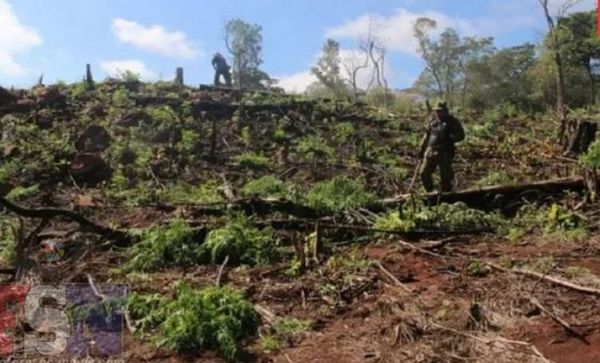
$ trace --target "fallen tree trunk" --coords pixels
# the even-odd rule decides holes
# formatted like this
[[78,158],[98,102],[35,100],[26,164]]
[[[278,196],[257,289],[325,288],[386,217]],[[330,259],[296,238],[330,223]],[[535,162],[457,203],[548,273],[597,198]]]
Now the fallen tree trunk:
[[110,228],[91,221],[82,215],[70,210],[59,209],[55,208],[42,208],[28,209],[14,204],[3,197],[0,197],[0,206],[2,206],[8,210],[20,216],[28,218],[47,219],[58,217],[63,217],[78,223],[82,227],[87,229],[92,232],[102,235],[110,239],[125,241],[129,241],[132,237],[125,232],[116,230]]
[[[423,199],[429,204],[462,202],[471,207],[485,209],[493,209],[503,205],[506,205],[508,201],[516,201],[526,197],[544,195],[553,195],[560,194],[567,191],[584,191],[586,187],[583,178],[564,178],[530,183],[525,183],[509,185],[498,185],[448,193],[428,193],[422,196],[417,196],[417,199]],[[383,200],[378,203],[379,207],[383,209],[405,204],[411,198],[411,194],[405,194],[397,197]]]

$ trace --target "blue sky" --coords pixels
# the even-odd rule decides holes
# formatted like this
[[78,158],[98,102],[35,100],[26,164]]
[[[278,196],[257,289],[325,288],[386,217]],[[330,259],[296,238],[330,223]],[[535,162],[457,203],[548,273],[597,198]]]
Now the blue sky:
[[[458,29],[464,35],[494,36],[499,47],[515,45],[528,41],[537,42],[545,30],[545,23],[537,0],[257,0],[4,0],[0,2],[0,85],[25,87],[33,84],[42,72],[47,83],[59,80],[74,82],[82,79],[85,63],[91,63],[95,78],[101,79],[120,70],[131,69],[149,80],[172,79],[176,66],[184,66],[187,84],[211,83],[210,57],[216,50],[226,54],[224,43],[224,26],[228,19],[237,17],[263,26],[263,69],[273,77],[280,79],[285,89],[301,91],[312,81],[309,70],[328,36],[340,41],[344,57],[350,57],[370,25],[376,27],[378,35],[387,48],[387,73],[390,85],[396,88],[408,87],[419,74],[423,66],[416,52],[411,27],[417,16],[428,16],[438,21],[440,28],[451,27]],[[595,8],[596,0],[582,0],[573,10],[587,10]],[[551,0],[556,8],[563,0]]]

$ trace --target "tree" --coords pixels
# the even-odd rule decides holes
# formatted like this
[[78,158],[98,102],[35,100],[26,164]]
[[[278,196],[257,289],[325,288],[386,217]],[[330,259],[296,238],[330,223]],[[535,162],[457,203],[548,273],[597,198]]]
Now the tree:
[[339,43],[331,39],[327,39],[323,47],[321,56],[314,67],[312,67],[311,71],[317,78],[319,82],[337,97],[347,94],[347,87],[341,75],[339,47]]
[[[463,103],[468,84],[468,79],[465,71],[468,63],[486,54],[490,54],[493,50],[493,38],[485,38],[469,37],[461,38],[455,30],[450,28],[441,33],[438,40],[434,41],[429,37],[430,32],[436,28],[437,24],[434,20],[427,18],[419,18],[414,25],[413,29],[419,45],[418,50],[427,66],[414,86],[434,87],[436,95],[445,97],[450,104],[454,103],[456,97],[460,97]],[[432,93],[430,89],[423,93]]]
[[557,24],[560,19],[564,17],[570,7],[580,0],[565,0],[559,8],[556,15],[552,16],[550,12],[549,0],[538,0],[538,1],[542,8],[548,27],[548,40],[547,44],[553,55],[556,68],[557,87],[556,90],[556,108],[560,121],[560,126],[558,134],[559,141],[563,141],[564,135],[566,128],[566,106],[564,101],[565,93],[565,82],[563,60],[561,53],[560,33]]
[[595,10],[588,12],[581,12],[570,14],[563,18],[559,19],[558,25],[561,30],[560,36],[561,44],[561,50],[563,58],[568,65],[575,67],[582,67],[585,71],[588,79],[589,89],[589,99],[591,104],[595,104],[596,100],[596,82],[597,64],[594,60],[600,58],[600,39],[597,35],[597,20]]
[[269,85],[271,81],[269,76],[259,68],[263,61],[261,56],[262,50],[262,26],[255,24],[250,24],[245,22],[240,19],[232,19],[226,25],[225,30],[226,32],[225,41],[228,51],[233,55],[233,77],[235,85],[240,88],[265,88],[265,82]]
[[531,83],[528,74],[535,61],[535,45],[527,43],[522,45],[503,49],[492,54],[488,54],[468,62],[465,71],[465,77],[469,79],[469,85],[466,95],[466,104],[471,107],[481,109],[504,103],[509,103],[522,109],[531,106]]

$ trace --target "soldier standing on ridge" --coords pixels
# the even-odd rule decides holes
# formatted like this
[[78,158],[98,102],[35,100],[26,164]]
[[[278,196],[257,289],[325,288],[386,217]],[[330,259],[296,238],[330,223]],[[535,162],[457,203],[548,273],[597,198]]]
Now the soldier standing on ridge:
[[420,172],[423,185],[427,192],[431,192],[433,188],[432,174],[439,165],[441,183],[440,192],[450,192],[452,188],[453,175],[452,162],[455,155],[455,143],[462,141],[465,137],[464,130],[460,122],[456,118],[449,114],[447,106],[445,102],[440,101],[434,106],[435,117],[430,120],[426,135],[423,140],[420,151],[420,155],[423,159],[423,163]]
[[218,87],[221,85],[220,80],[221,75],[224,77],[226,86],[231,88],[231,80],[230,67],[227,63],[225,59],[221,54],[217,52],[214,56],[212,60],[212,64],[215,71],[214,81],[214,85]]

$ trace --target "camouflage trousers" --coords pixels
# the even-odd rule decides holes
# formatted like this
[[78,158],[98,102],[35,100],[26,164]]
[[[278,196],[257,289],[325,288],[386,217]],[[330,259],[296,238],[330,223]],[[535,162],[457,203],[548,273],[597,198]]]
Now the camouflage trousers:
[[215,72],[214,80],[214,84],[215,86],[219,86],[221,85],[220,78],[222,75],[225,80],[225,84],[228,88],[232,86],[231,81],[231,74],[229,70],[230,69],[217,69]]
[[452,167],[452,163],[455,153],[454,148],[434,149],[428,147],[425,153],[422,165],[420,171],[421,178],[423,185],[427,192],[431,192],[434,188],[433,184],[432,175],[435,170],[439,166],[441,183],[440,188],[441,192],[450,192],[452,189],[453,178],[454,176]]

